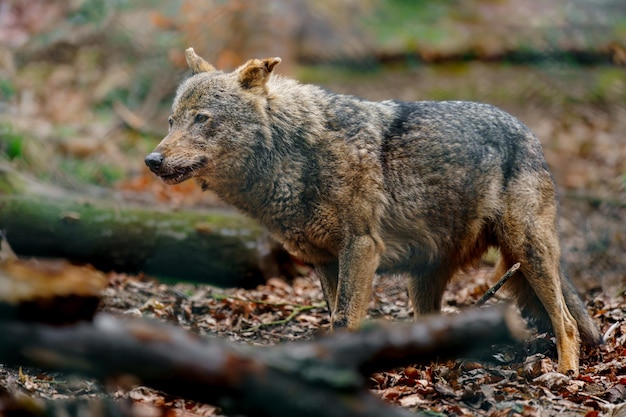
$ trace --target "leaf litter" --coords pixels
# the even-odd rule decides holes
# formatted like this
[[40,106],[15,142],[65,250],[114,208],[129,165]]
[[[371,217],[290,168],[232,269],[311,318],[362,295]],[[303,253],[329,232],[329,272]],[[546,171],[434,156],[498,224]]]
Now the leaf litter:
[[[373,394],[392,404],[409,409],[427,411],[432,415],[477,416],[538,416],[551,415],[572,416],[616,415],[619,405],[626,402],[626,303],[623,297],[609,299],[596,290],[584,294],[594,317],[608,337],[605,345],[600,348],[582,352],[580,377],[574,378],[555,373],[555,340],[548,334],[534,335],[521,349],[508,346],[497,346],[485,352],[482,362],[463,360],[435,362],[423,365],[411,364],[371,375],[367,385]],[[251,345],[270,345],[315,337],[330,331],[330,322],[319,283],[311,271],[307,275],[288,282],[278,278],[270,278],[266,284],[251,290],[221,288],[185,283],[169,285],[147,277],[108,273],[109,285],[104,292],[102,310],[118,315],[149,318],[173,323],[199,335],[212,335]],[[33,370],[17,370],[0,367],[0,387],[17,389],[45,398],[104,395],[107,391],[96,383],[58,374],[48,374]],[[371,319],[402,321],[413,319],[404,278],[393,276],[377,277],[369,312]],[[177,415],[220,415],[219,408],[171,397],[145,387],[107,388],[113,397],[129,399],[143,407],[165,409]],[[443,314],[457,314],[475,303],[488,287],[490,268],[485,267],[463,274],[453,281],[444,295]],[[492,299],[489,303],[501,301]]]

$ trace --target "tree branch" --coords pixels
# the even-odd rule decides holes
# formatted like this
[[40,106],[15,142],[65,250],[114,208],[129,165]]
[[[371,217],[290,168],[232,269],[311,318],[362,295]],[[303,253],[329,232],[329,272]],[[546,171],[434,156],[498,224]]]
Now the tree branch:
[[105,314],[97,315],[93,322],[60,327],[9,320],[0,320],[0,332],[4,339],[0,346],[0,363],[34,367],[52,371],[75,372],[102,380],[121,375],[134,375],[144,384],[171,394],[221,407],[228,414],[241,414],[249,416],[407,416],[406,412],[388,405],[371,395],[365,388],[365,378],[369,373],[399,365],[461,356],[479,347],[516,339],[521,333],[521,320],[510,311],[496,308],[471,311],[455,316],[434,316],[415,323],[373,323],[358,332],[341,331],[316,340],[266,347],[257,347],[237,344],[217,338],[201,339],[174,326],[142,320],[122,320]]
[[483,305],[493,296],[520,267],[520,263],[518,262],[513,265],[498,281],[495,285],[490,288],[475,304],[475,307],[479,307]]

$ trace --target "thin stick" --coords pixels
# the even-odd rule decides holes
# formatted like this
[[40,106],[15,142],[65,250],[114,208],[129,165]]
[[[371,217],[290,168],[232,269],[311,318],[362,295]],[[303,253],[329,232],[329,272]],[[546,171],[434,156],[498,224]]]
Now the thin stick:
[[495,285],[490,288],[475,304],[476,307],[479,307],[485,304],[504,284],[520,267],[520,263],[518,262],[513,265],[498,281]]
[[325,302],[312,305],[304,305],[296,307],[285,319],[262,323],[258,325],[251,328],[247,329],[247,331],[257,331],[263,327],[273,326],[286,324],[296,318],[300,313],[318,308],[322,308],[326,306]]
[[[301,305],[293,303],[285,302],[272,302],[263,300],[253,299],[249,299],[241,297],[224,294],[215,293],[207,296],[217,301],[229,300],[247,302],[255,304],[267,305],[272,306],[278,307],[287,306],[293,306],[294,308],[309,307],[309,305]],[[325,302],[321,304],[325,307]]]
[[611,338],[615,332],[616,329],[621,325],[621,321],[617,321],[612,325],[610,327],[605,333],[603,337],[604,344],[605,343],[607,343],[610,337]]

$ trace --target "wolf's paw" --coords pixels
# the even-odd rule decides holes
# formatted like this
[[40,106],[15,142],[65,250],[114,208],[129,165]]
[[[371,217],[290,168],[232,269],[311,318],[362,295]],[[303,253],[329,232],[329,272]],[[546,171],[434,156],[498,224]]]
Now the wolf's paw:
[[348,327],[348,319],[346,315],[341,313],[335,313],[331,318],[331,324],[332,330],[337,330]]

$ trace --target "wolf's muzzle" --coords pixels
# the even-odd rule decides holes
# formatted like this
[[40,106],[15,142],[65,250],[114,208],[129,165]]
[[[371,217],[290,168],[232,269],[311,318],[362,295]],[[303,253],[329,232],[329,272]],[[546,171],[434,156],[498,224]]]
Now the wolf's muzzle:
[[146,156],[145,160],[145,164],[149,167],[151,171],[156,172],[159,168],[163,162],[164,158],[162,154],[158,152],[153,152]]

